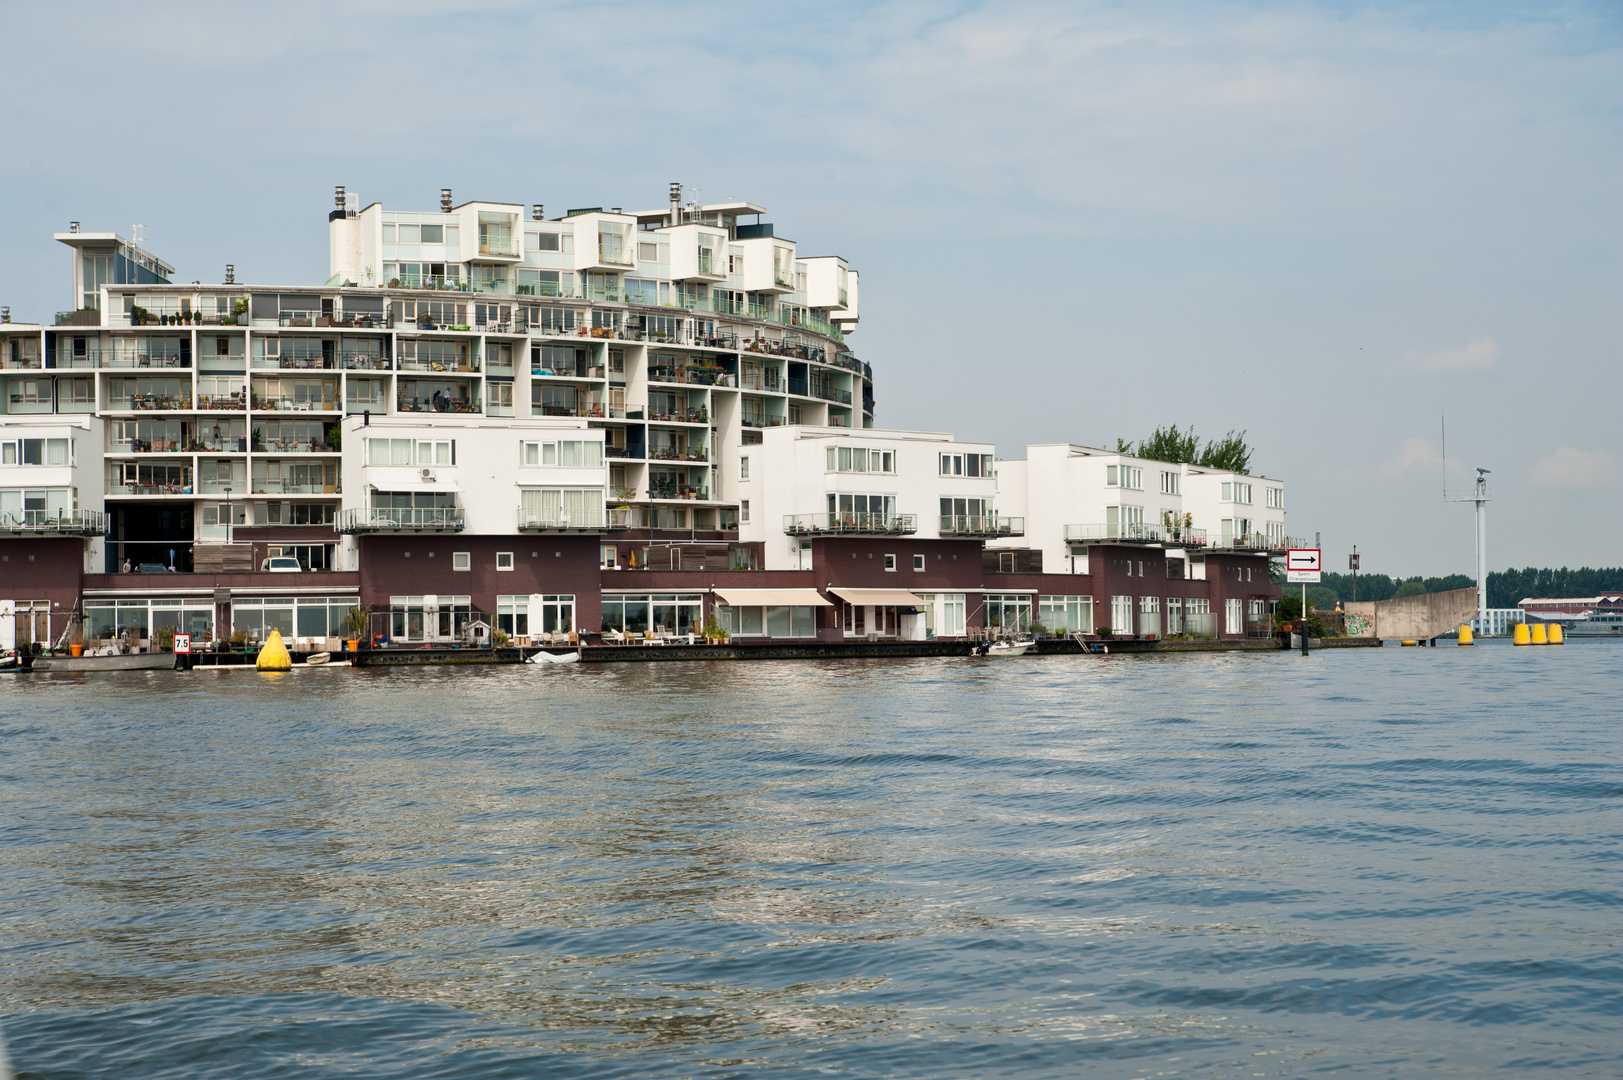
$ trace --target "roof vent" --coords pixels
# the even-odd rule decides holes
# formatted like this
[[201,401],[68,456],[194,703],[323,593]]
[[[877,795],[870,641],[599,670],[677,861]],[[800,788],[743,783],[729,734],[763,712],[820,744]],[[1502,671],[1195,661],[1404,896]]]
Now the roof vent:
[[346,190],[344,185],[335,185],[335,204],[337,209],[342,210],[346,209]]
[[235,284],[234,277],[234,264],[226,264],[224,283],[230,285]]
[[670,222],[672,226],[679,225],[681,221],[682,186],[680,182],[670,182],[669,189],[671,211]]
[[441,211],[445,213],[451,212],[452,208],[452,189],[443,187],[440,191],[440,201]]
[[622,214],[622,208],[616,207],[611,209],[611,213],[617,215]]
[[532,219],[536,221],[544,221],[544,209],[543,204],[533,204],[532,213]]
[[11,310],[9,306],[0,307],[0,324],[11,323]]
[[80,233],[80,222],[76,220],[74,221],[70,221],[70,233],[75,234]]

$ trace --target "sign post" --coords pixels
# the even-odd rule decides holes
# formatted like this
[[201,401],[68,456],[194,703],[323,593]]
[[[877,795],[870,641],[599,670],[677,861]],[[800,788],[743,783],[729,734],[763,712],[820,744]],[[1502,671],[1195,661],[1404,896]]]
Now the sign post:
[[175,656],[175,670],[187,670],[189,666],[189,655],[191,651],[190,634],[176,632],[173,637],[173,652]]
[[1301,631],[1302,653],[1305,657],[1309,651],[1308,629],[1307,625],[1308,605],[1305,585],[1320,583],[1322,569],[1321,548],[1288,548],[1286,560],[1287,583],[1300,583],[1302,587]]

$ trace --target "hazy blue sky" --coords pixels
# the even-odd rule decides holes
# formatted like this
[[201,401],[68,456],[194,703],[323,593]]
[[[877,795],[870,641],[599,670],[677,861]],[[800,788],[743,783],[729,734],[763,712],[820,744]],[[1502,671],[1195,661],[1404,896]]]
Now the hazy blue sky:
[[863,322],[851,344],[875,369],[879,423],[994,439],[1005,456],[1036,440],[1109,443],[1175,420],[1210,435],[1247,429],[1259,471],[1287,481],[1290,533],[1322,532],[1332,569],[1356,542],[1369,569],[1409,573],[1471,571],[1471,512],[1442,502],[1437,419],[1446,406],[1453,481],[1477,464],[1493,469],[1491,565],[1623,564],[1623,447],[1619,435],[1623,228],[1623,12],[1616,2],[1561,6],[1154,3],[801,5],[436,3],[351,4],[0,4],[8,39],[0,164],[0,297],[21,321],[70,306],[66,252],[48,238],[76,217],[91,231],[147,226],[150,246],[190,280],[218,281],[230,261],[243,282],[308,284],[326,279],[326,218],[334,184],[395,206],[431,208],[442,185],[457,196],[570,206],[660,206],[669,180],[757,202],[805,254],[843,253],[863,275]]

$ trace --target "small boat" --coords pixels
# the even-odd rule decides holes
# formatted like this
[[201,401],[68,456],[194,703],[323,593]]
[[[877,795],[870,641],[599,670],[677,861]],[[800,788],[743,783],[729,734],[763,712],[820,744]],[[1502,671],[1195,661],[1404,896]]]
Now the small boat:
[[526,662],[532,664],[562,664],[579,662],[581,658],[578,648],[575,652],[563,653],[552,653],[545,651],[539,651],[528,658]]
[[997,641],[995,642],[984,642],[973,649],[971,655],[975,656],[996,657],[1013,657],[1022,656],[1034,649],[1037,644],[1033,641]]
[[329,652],[310,653],[306,658],[304,663],[308,666],[317,666],[329,664],[331,658]]

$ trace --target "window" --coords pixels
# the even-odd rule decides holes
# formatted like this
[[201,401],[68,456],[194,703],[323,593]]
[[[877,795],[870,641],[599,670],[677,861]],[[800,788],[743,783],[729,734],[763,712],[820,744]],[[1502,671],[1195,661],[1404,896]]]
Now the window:
[[1160,474],[1160,490],[1162,494],[1180,495],[1180,473],[1163,470]]
[[471,553],[465,552],[453,552],[452,556],[453,566],[453,571],[460,572],[471,571]]
[[744,523],[750,522],[750,500],[740,500],[740,521]]
[[1092,633],[1094,629],[1092,618],[1093,601],[1091,596],[1048,595],[1039,597],[1038,621],[1049,630],[1064,633]]
[[1244,634],[1244,601],[1237,598],[1231,598],[1224,601],[1225,634]]
[[1142,488],[1142,468],[1123,465],[1112,465],[1106,467],[1106,485],[1138,490]]
[[1112,595],[1111,600],[1111,633],[1116,634],[1133,634],[1134,604],[1134,598],[1129,595]]
[[922,554],[915,554],[913,557],[913,570],[916,572],[924,572],[926,569],[926,557]]
[[552,442],[520,442],[520,464],[524,466],[552,466],[598,468],[603,466],[603,443],[599,441],[572,441]]
[[1248,505],[1252,503],[1252,485],[1248,483],[1232,482],[1221,483],[1221,501],[1239,503]]
[[600,569],[618,569],[617,550],[616,545],[600,545]]
[[1033,608],[1033,597],[1029,594],[989,594],[985,594],[985,626],[996,628],[1004,628],[1023,633],[1029,630]]
[[895,554],[886,554],[884,557],[884,570],[887,572],[895,572],[897,569],[897,560]]
[[745,480],[749,479],[749,457],[740,457],[740,479]]
[[496,569],[499,571],[514,571],[514,553],[510,552],[498,552],[496,556]]
[[734,636],[763,636],[793,638],[808,638],[816,636],[815,609],[809,606],[747,606],[733,607],[718,605],[715,610],[716,620]]
[[601,603],[601,624],[604,630],[614,629],[623,633],[640,635],[650,631],[683,634],[700,632],[702,627],[702,594],[604,594]]
[[924,603],[924,611],[926,638],[962,636],[965,632],[966,594],[937,594],[919,593],[920,598]]
[[0,445],[0,464],[15,465],[72,465],[72,447],[69,439],[48,439],[32,438],[7,441]]
[[367,442],[368,465],[416,466],[452,466],[456,464],[455,440],[419,441],[404,439],[370,438]]
[[894,451],[842,446],[826,448],[826,470],[849,473],[875,473],[894,474],[896,464]]
[[940,454],[939,459],[939,474],[945,476],[960,476],[989,477],[993,475],[993,455],[971,454]]
[[1283,509],[1283,489],[1275,487],[1265,487],[1266,507],[1273,509]]

